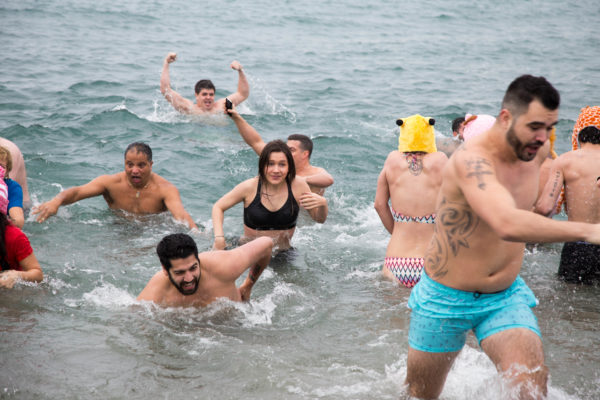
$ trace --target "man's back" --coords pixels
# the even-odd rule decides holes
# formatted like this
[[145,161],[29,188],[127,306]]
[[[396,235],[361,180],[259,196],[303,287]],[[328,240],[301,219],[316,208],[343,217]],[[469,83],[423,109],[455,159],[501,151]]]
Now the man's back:
[[585,143],[581,149],[568,152],[560,156],[556,161],[564,176],[565,187],[566,209],[569,220],[580,222],[596,223],[600,222],[600,189],[597,180],[600,175],[600,145]]

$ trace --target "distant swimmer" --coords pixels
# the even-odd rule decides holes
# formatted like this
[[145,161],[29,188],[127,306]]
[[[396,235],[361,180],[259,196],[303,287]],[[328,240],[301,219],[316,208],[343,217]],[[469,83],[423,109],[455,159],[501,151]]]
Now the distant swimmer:
[[11,152],[12,162],[12,179],[19,183],[22,189],[23,193],[23,203],[26,208],[30,206],[30,197],[28,189],[27,181],[27,177],[25,163],[22,153],[16,144],[9,140],[4,138],[0,137],[0,146],[7,148]]
[[[196,244],[190,236],[185,234],[172,234],[163,238],[157,247],[157,253],[163,269],[153,276],[139,295],[137,299],[141,301],[150,301],[162,306],[173,307],[204,307],[220,298],[224,298],[234,301],[249,301],[252,288],[270,261],[273,242],[270,238],[262,237],[229,251],[212,251],[199,253]],[[249,272],[242,285],[236,288],[236,280],[249,268]]]
[[12,154],[6,147],[0,145],[0,165],[5,171],[4,182],[8,189],[8,215],[13,224],[19,228],[23,228],[25,220],[24,219],[23,191],[21,185],[17,182],[9,178],[13,167]]
[[[210,80],[201,80],[196,83],[195,88],[195,103],[185,98],[171,88],[169,72],[169,64],[176,60],[176,53],[169,53],[164,60],[160,83],[160,91],[176,110],[182,113],[189,114],[202,114],[224,112],[225,108],[225,98],[215,101],[215,87]],[[238,71],[238,84],[237,91],[227,97],[235,106],[244,101],[249,95],[249,85],[241,64],[237,61],[233,61],[230,65],[232,69]]]
[[449,157],[463,142],[462,132],[464,128],[463,123],[465,119],[464,117],[457,117],[452,121],[451,126],[453,137],[449,138],[445,136],[440,136],[436,138],[436,146],[438,150],[444,153]]
[[42,270],[26,235],[17,227],[13,225],[7,217],[8,197],[8,189],[4,181],[4,167],[0,165],[0,240],[2,245],[0,247],[0,288],[12,288],[17,281],[21,280],[35,282],[40,282],[44,279]]
[[441,182],[441,172],[448,159],[444,153],[437,151],[433,126],[433,119],[417,115],[396,120],[400,127],[399,149],[389,153],[378,179],[375,200],[375,208],[385,228],[392,235],[388,244],[383,269],[384,276],[408,288],[413,287],[420,278],[424,262],[424,254],[433,234],[435,221],[435,205]]
[[212,219],[215,238],[213,249],[224,249],[226,245],[223,226],[224,218],[224,212],[239,203],[244,203],[244,234],[240,241],[242,242],[262,236],[272,237],[278,249],[282,250],[290,248],[290,241],[294,233],[300,206],[307,210],[312,219],[319,223],[323,223],[327,219],[328,209],[327,200],[318,194],[312,193],[305,179],[296,176],[294,161],[290,150],[286,144],[279,139],[266,144],[261,152],[258,165],[258,176],[242,182],[218,200],[214,205],[212,211]]
[[[574,129],[573,135],[576,139],[577,146],[572,150],[561,155],[552,162],[548,180],[536,205],[536,210],[542,214],[551,216],[556,211],[555,207],[564,184],[565,208],[569,221],[592,223],[600,223],[600,189],[598,185],[600,174],[600,107],[587,107],[582,110]],[[564,244],[557,274],[567,282],[588,284],[600,282],[600,246],[584,241],[572,241]]]
[[437,201],[435,230],[425,256],[425,267],[420,280],[411,291],[408,306],[412,309],[408,339],[407,380],[410,396],[418,398],[438,398],[454,361],[465,343],[467,332],[473,331],[481,347],[520,398],[546,398],[548,372],[545,364],[540,330],[532,309],[537,303],[535,296],[519,275],[526,242],[586,241],[600,245],[600,225],[566,221],[556,221],[532,212],[536,200],[539,170],[544,157],[537,157],[558,121],[559,93],[545,78],[523,75],[510,84],[502,102],[502,108],[492,128],[464,143],[451,157],[443,170],[442,183]]
[[[327,187],[331,186],[334,182],[333,177],[323,168],[311,165],[310,160],[313,148],[313,142],[309,137],[299,134],[293,134],[287,137],[287,144],[291,151],[293,156],[296,170],[296,175],[305,178],[310,187],[312,192],[323,195]],[[257,155],[260,155],[265,145],[265,143],[259,133],[233,108],[227,111],[237,127],[240,134],[246,143],[254,150]]]
[[147,144],[140,142],[134,142],[127,147],[124,154],[125,171],[110,175],[102,175],[83,185],[67,189],[61,192],[51,200],[42,204],[33,210],[33,214],[37,214],[37,222],[43,222],[51,216],[56,214],[60,206],[71,204],[84,199],[102,195],[111,209],[120,210],[140,215],[160,213],[169,210],[176,220],[186,223],[190,229],[197,229],[197,226],[184,208],[177,188],[165,179],[152,171],[152,150]]

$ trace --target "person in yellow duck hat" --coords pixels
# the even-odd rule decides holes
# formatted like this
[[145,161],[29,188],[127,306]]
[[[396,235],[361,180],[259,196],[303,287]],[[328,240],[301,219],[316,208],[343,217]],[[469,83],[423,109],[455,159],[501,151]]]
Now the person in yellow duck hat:
[[441,184],[441,171],[448,159],[445,153],[437,151],[435,142],[434,119],[417,115],[399,119],[395,122],[400,126],[399,148],[389,153],[378,179],[375,201],[375,207],[384,226],[391,236],[387,249],[382,272],[384,276],[408,288],[413,287],[420,278],[424,263],[424,254],[433,233],[435,218],[434,212],[437,193]]
[[396,121],[397,124],[400,128],[399,145],[398,150],[401,152],[418,152],[433,153],[437,151],[435,140],[435,133],[434,129],[435,119],[416,114],[406,118],[401,118]]

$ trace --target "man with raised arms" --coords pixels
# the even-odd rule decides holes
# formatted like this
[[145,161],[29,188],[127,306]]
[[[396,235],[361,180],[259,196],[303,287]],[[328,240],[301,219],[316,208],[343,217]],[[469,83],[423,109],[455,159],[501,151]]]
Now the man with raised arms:
[[539,170],[543,157],[535,157],[544,145],[558,119],[559,95],[555,88],[542,77],[524,75],[512,82],[506,92],[499,115],[491,129],[463,144],[452,156],[445,167],[437,204],[435,230],[425,257],[425,268],[421,279],[413,289],[408,304],[411,309],[407,366],[407,379],[410,395],[419,398],[438,398],[453,362],[465,343],[467,331],[473,330],[482,349],[523,398],[543,398],[547,391],[547,372],[537,320],[531,309],[537,302],[533,293],[519,276],[526,242],[555,242],[577,240],[600,243],[600,225],[552,220],[531,212],[536,201]]
[[156,214],[169,210],[176,220],[185,222],[190,229],[197,229],[197,226],[182,205],[178,189],[165,179],[152,171],[152,150],[147,144],[140,142],[134,142],[127,147],[124,154],[125,170],[112,175],[102,175],[83,185],[67,189],[61,192],[51,200],[42,204],[33,210],[32,214],[37,214],[37,222],[43,222],[51,216],[56,214],[60,206],[71,204],[80,200],[96,196],[102,195],[110,208],[121,210],[135,214]]
[[[248,301],[254,284],[270,261],[273,242],[271,238],[261,237],[232,250],[209,251],[198,254],[198,250],[194,240],[187,234],[172,234],[163,238],[157,247],[157,253],[163,269],[153,276],[137,298],[139,300],[151,301],[159,305],[172,307],[195,306],[203,307],[220,298],[225,298],[235,301]],[[241,286],[236,288],[236,281],[246,269],[251,269]]]
[[[600,224],[600,107],[587,107],[582,110],[575,127],[574,134],[578,147],[559,156],[552,162],[548,179],[543,191],[536,204],[536,211],[551,216],[555,210],[558,199],[564,184],[565,206],[569,221],[574,221]],[[565,242],[562,250],[558,274],[562,279],[572,283],[600,283],[600,246],[582,241]],[[582,122],[588,117],[589,121]]]
[[[312,192],[322,196],[326,188],[330,186],[334,183],[333,177],[323,168],[311,165],[310,162],[310,157],[312,153],[313,143],[309,137],[299,134],[294,134],[287,137],[287,144],[292,154],[296,170],[296,175],[305,178]],[[240,134],[244,140],[255,152],[259,157],[265,145],[265,143],[259,133],[233,108],[227,111],[237,127]]]
[[[225,98],[215,101],[215,87],[210,80],[201,80],[196,83],[195,88],[195,103],[187,99],[171,88],[169,72],[169,64],[173,63],[176,59],[176,53],[171,52],[164,59],[160,83],[160,88],[161,92],[169,103],[179,112],[187,114],[202,114],[224,112]],[[237,91],[227,97],[235,106],[244,101],[249,95],[249,85],[241,64],[237,61],[231,62],[231,68],[238,71],[238,84]]]

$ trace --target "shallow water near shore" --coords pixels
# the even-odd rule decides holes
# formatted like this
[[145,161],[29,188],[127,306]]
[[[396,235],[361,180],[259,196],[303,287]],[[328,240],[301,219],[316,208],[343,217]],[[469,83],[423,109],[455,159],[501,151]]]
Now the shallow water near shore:
[[[598,104],[600,38],[595,27],[600,6],[591,1],[378,2],[373,4],[352,0],[340,2],[139,2],[106,4],[89,1],[6,1],[0,5],[0,44],[4,57],[0,67],[0,135],[20,145],[27,164],[29,187],[34,205],[48,200],[64,188],[85,183],[96,176],[122,171],[124,148],[133,141],[145,141],[154,149],[154,171],[178,186],[185,207],[203,231],[194,236],[202,252],[212,247],[211,205],[239,182],[257,174],[257,160],[226,116],[190,117],[176,113],[159,93],[160,70],[166,53],[176,51],[179,59],[171,66],[172,87],[191,100],[196,80],[212,78],[219,98],[235,91],[238,76],[228,65],[237,58],[245,68],[251,87],[250,97],[238,109],[267,141],[300,132],[314,139],[313,164],[327,168],[336,181],[326,192],[331,214],[322,226],[301,215],[292,243],[295,250],[276,256],[255,287],[250,303],[217,302],[204,309],[161,308],[136,302],[137,295],[160,266],[154,248],[165,234],[188,231],[166,214],[140,218],[110,211],[101,197],[60,208],[59,214],[40,226],[29,215],[24,229],[46,274],[41,285],[21,284],[11,290],[0,290],[0,398],[32,399],[158,398],[229,399],[404,399],[409,315],[408,292],[381,278],[380,271],[389,238],[373,207],[377,176],[389,151],[397,147],[396,119],[418,113],[435,118],[438,136],[450,136],[450,120],[466,112],[496,115],[505,89],[512,79],[523,73],[546,76],[562,93],[557,152],[569,151],[571,130],[581,107]],[[540,325],[550,377],[548,399],[592,399],[600,397],[598,329],[600,325],[600,288],[567,284],[556,280],[561,244],[527,247],[522,275],[541,303],[535,310]],[[441,399],[511,398],[510,392],[471,336],[449,375]],[[237,206],[225,214],[225,233],[230,243],[242,234],[242,208]]]

